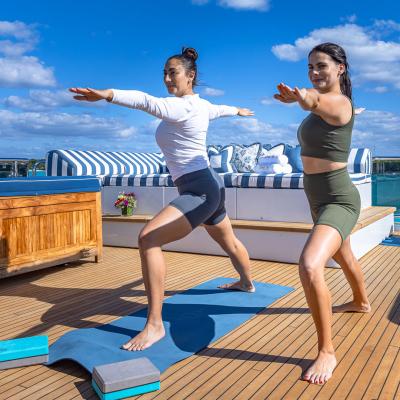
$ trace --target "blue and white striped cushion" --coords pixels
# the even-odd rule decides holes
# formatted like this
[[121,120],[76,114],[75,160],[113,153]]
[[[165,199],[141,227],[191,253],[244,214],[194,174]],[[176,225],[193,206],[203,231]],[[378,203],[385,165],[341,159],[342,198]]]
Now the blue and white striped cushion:
[[299,189],[303,188],[303,173],[279,174],[269,174],[247,173],[238,174],[237,187],[244,188],[269,188],[280,189],[282,188]]
[[164,158],[161,153],[145,153],[123,152],[114,152],[113,155],[119,159],[125,166],[125,173],[130,175],[135,174],[159,174],[166,167]]
[[103,186],[120,186],[143,187],[160,187],[167,186],[167,182],[170,175],[168,174],[137,174],[133,175],[129,174],[117,174],[119,175],[105,176],[103,179]]
[[125,169],[124,165],[111,153],[96,151],[57,150],[54,150],[47,153],[46,158],[46,168],[47,176],[69,176],[92,175],[102,175],[123,173]]
[[371,151],[367,148],[352,148],[349,155],[348,162],[348,169],[349,173],[357,173],[372,174],[372,158]]
[[[303,173],[279,174],[268,174],[246,173],[241,174],[237,174],[237,187],[244,188],[260,188],[283,189],[303,189]],[[357,173],[355,174],[351,173],[350,178],[355,185],[371,182],[371,175],[362,173]]]
[[237,187],[238,176],[242,174],[238,173],[233,173],[228,172],[224,173],[219,173],[218,175],[223,179],[224,183],[224,185],[226,188]]
[[370,183],[372,181],[371,176],[371,174],[359,173],[349,173],[350,177],[354,185],[358,185],[366,183]]

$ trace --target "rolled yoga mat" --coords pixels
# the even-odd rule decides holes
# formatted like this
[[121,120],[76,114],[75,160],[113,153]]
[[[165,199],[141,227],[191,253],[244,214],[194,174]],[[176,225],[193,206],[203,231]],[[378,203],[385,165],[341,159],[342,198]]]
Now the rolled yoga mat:
[[226,334],[235,329],[281,297],[291,292],[293,288],[266,283],[254,282],[256,289],[254,293],[217,289],[218,285],[233,282],[231,278],[216,278],[165,300],[163,308],[163,318],[166,334],[164,338],[146,350],[133,352],[120,349],[121,345],[140,332],[143,328],[146,321],[147,309],[143,309],[133,314],[116,320],[111,323],[93,328],[78,329],[67,333],[58,339],[49,349],[49,365],[64,359],[70,359],[76,361],[92,374],[95,366],[143,357],[146,357],[162,372],[175,363],[192,355]]

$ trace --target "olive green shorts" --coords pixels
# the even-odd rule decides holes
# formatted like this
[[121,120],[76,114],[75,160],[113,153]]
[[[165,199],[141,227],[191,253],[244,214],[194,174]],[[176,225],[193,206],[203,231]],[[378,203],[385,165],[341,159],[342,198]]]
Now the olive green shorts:
[[361,203],[359,193],[357,189],[352,182],[347,171],[347,166],[340,169],[323,173],[311,174],[304,174],[304,188],[310,207],[313,220],[315,225],[327,225],[336,229],[339,233],[343,241],[348,237],[356,224],[360,213]]

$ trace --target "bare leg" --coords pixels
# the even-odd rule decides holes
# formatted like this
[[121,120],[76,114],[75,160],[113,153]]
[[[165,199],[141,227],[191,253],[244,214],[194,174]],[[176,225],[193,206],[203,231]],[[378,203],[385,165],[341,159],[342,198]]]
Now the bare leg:
[[250,270],[250,262],[248,252],[244,246],[236,237],[233,231],[229,218],[226,216],[221,222],[215,225],[203,225],[209,234],[221,247],[229,256],[235,269],[239,273],[240,280],[230,284],[221,285],[220,288],[234,290],[239,290],[249,292],[254,292],[255,288],[252,282]]
[[146,324],[142,332],[123,345],[123,349],[133,351],[144,350],[162,338],[165,334],[164,327],[162,321],[162,304],[164,296],[164,287],[165,283],[166,267],[161,248],[163,244],[169,243],[182,238],[189,234],[192,230],[191,225],[179,210],[171,206],[167,206],[148,223],[144,227],[139,236],[139,247],[141,259],[143,276],[148,302],[148,312]]
[[316,225],[310,235],[307,241],[300,258],[299,267],[300,278],[304,289],[306,298],[317,330],[318,340],[318,356],[314,362],[303,375],[303,379],[311,383],[320,384],[324,384],[332,375],[333,371],[336,366],[336,360],[332,343],[331,324],[332,314],[331,297],[324,278],[324,268],[327,262],[338,250],[341,245],[341,238],[338,232],[334,228],[324,225]]
[[336,262],[340,265],[351,287],[353,295],[353,301],[337,306],[332,309],[334,313],[347,312],[352,312],[367,313],[371,311],[371,307],[368,299],[363,275],[361,267],[354,255],[351,248],[350,241],[349,236],[343,243],[338,252],[333,257]]

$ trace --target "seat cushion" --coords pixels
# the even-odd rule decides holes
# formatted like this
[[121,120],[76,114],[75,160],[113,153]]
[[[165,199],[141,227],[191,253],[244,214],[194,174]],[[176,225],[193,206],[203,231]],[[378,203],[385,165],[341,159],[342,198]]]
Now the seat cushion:
[[237,187],[244,188],[272,188],[276,189],[285,188],[299,189],[303,188],[303,174],[299,173],[283,174],[270,174],[248,173],[238,174],[237,181]]
[[[247,173],[237,174],[237,187],[244,188],[266,188],[279,189],[283,188],[290,189],[303,189],[303,173],[279,174],[269,174]],[[355,185],[371,182],[371,175],[360,173],[355,174],[349,174],[352,181]]]
[[83,192],[99,192],[101,187],[100,179],[92,176],[45,176],[41,177],[20,177],[0,179],[0,197],[17,196],[33,196],[68,193]]
[[169,186],[169,181],[172,182],[171,175],[167,174],[117,174],[109,176],[105,176],[102,178],[103,182],[103,186],[120,186],[143,187],[158,187]]

